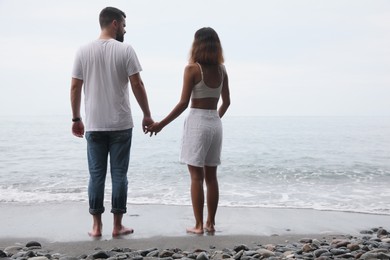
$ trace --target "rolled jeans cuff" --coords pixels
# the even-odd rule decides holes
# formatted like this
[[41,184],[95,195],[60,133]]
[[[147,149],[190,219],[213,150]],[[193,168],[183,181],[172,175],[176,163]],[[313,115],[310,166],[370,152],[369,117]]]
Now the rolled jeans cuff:
[[121,209],[113,208],[111,209],[111,213],[116,214],[123,214],[127,212],[127,211],[126,207],[125,209]]
[[90,207],[89,212],[91,215],[98,215],[104,213],[105,209],[104,206],[103,208],[97,209],[91,209]]

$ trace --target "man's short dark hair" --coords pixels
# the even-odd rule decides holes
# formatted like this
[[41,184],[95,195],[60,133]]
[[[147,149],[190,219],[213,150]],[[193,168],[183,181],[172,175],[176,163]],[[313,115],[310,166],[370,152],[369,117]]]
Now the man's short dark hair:
[[113,20],[122,21],[125,17],[126,19],[126,14],[122,11],[114,7],[106,7],[100,12],[99,19],[100,27],[103,28],[107,26],[112,23]]

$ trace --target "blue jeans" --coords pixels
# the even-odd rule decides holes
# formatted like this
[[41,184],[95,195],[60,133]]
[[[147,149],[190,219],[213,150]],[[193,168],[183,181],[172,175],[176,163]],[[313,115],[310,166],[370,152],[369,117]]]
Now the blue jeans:
[[89,203],[89,211],[91,215],[102,214],[104,211],[104,192],[107,169],[108,153],[110,156],[110,165],[112,185],[111,212],[115,214],[121,214],[126,213],[128,183],[127,174],[130,156],[130,151],[132,136],[132,129],[116,131],[92,131],[86,132],[87,145],[88,163],[90,176],[88,189]]

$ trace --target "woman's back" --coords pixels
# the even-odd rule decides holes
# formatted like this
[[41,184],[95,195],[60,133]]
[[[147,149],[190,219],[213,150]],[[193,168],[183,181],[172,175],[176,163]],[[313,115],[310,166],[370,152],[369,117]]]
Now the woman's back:
[[191,101],[192,101],[191,108],[208,109],[216,109],[223,86],[224,72],[223,65],[203,65],[196,63],[193,65],[198,67],[193,69],[195,70],[193,81],[195,83],[192,90]]

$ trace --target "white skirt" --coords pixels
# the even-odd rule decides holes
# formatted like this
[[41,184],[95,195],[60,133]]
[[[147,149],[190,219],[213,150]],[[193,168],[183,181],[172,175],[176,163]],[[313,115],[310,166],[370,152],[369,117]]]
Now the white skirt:
[[181,149],[180,162],[197,167],[212,166],[216,166],[221,164],[222,134],[222,124],[217,110],[211,110],[191,108],[189,113],[185,120],[184,125]]

